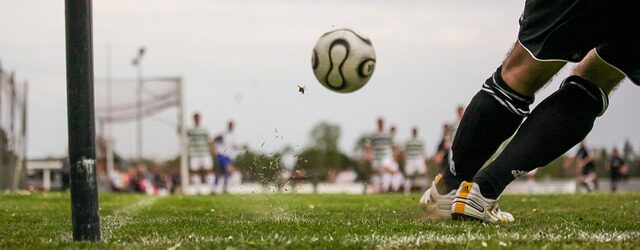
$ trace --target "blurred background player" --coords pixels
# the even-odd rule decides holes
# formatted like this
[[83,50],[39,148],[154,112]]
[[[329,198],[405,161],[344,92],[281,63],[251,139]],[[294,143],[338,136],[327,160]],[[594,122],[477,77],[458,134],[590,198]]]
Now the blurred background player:
[[564,167],[569,167],[575,163],[576,169],[578,173],[577,177],[579,185],[583,186],[587,192],[590,192],[598,189],[598,186],[596,168],[593,158],[590,153],[590,151],[587,147],[585,141],[582,141],[575,156],[569,159]]
[[538,168],[535,168],[527,173],[527,188],[529,193],[535,193],[537,188],[536,175],[538,171]]
[[436,155],[435,153],[434,157],[434,161],[439,167],[438,171],[440,172],[449,171],[450,165],[450,152],[452,140],[451,133],[450,125],[448,123],[444,123],[442,128],[442,132],[441,139],[437,147]]
[[402,155],[402,148],[398,145],[396,141],[397,129],[395,125],[392,125],[389,130],[390,136],[391,134],[392,151],[394,160],[398,163],[400,162]]
[[390,189],[392,178],[392,172],[398,172],[398,167],[393,158],[392,139],[392,135],[386,132],[384,126],[384,118],[377,118],[377,130],[369,138],[370,143],[365,147],[366,153],[364,154],[372,157],[371,161],[373,170],[372,179],[371,181],[373,186],[371,192],[385,192]]
[[614,193],[617,189],[619,181],[623,179],[626,174],[628,170],[628,167],[625,161],[621,157],[617,147],[613,147],[611,158],[608,165],[607,164],[607,168],[610,172],[611,190]]
[[[232,120],[227,123],[227,130],[223,132],[215,139],[218,164],[220,172],[222,179],[222,192],[225,193],[227,192],[228,180],[231,175],[235,170],[235,167],[231,159],[235,154],[236,150],[239,148],[236,143],[234,135],[235,124]],[[216,177],[215,184],[217,187],[221,178]]]
[[335,182],[335,183],[340,184],[350,184],[355,183],[358,177],[358,175],[354,168],[352,166],[348,166],[347,168],[339,172],[336,177]]
[[452,142],[454,138],[458,127],[463,117],[465,110],[465,106],[463,105],[458,105],[456,108],[456,120],[453,122],[449,124],[449,133],[450,139]]
[[404,170],[406,175],[405,185],[404,189],[405,193],[408,193],[415,188],[416,184],[416,180],[419,178],[425,178],[427,173],[426,159],[427,159],[425,151],[424,143],[418,136],[418,129],[414,127],[411,132],[411,138],[407,142],[405,146],[405,166]]
[[390,190],[393,192],[398,192],[400,189],[404,181],[404,175],[403,175],[400,167],[404,164],[404,156],[402,146],[398,145],[396,141],[397,129],[395,125],[391,125],[389,132],[391,134],[392,152],[394,162],[397,167],[397,169],[391,172]]
[[[214,177],[213,174],[213,163],[209,148],[209,131],[201,126],[201,115],[196,112],[193,116],[194,127],[190,128],[187,132],[189,142],[188,143],[190,170],[191,183],[196,190],[204,193],[210,192],[213,182]],[[203,183],[207,183],[204,189],[199,185]]]

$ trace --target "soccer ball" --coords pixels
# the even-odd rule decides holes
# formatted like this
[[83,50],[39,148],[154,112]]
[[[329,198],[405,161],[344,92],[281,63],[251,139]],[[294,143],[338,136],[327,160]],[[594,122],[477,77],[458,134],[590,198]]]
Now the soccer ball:
[[346,28],[329,31],[321,36],[317,42],[313,50],[312,61],[312,68],[317,79],[322,85],[331,90],[342,93],[347,93],[355,91],[364,86],[370,79],[374,71],[376,62],[374,49],[369,38],[362,34]]

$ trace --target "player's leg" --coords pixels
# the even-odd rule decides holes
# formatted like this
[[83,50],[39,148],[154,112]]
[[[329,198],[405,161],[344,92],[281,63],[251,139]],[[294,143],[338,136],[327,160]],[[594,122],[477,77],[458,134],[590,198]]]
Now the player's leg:
[[[451,208],[441,204],[451,204],[456,196],[456,191],[462,181],[471,181],[478,171],[495,152],[503,141],[513,134],[529,111],[529,106],[533,101],[534,92],[545,85],[548,81],[565,63],[556,61],[546,62],[536,60],[520,43],[516,43],[503,63],[492,76],[487,79],[481,89],[474,97],[468,106],[458,127],[452,147],[452,162],[448,169],[434,179],[432,186],[424,194],[420,201],[426,215],[441,219],[451,219]],[[496,208],[494,212],[506,221],[512,221],[513,217],[509,214],[500,211]]]
[[393,171],[391,171],[391,188],[392,192],[399,192],[402,185],[404,181],[404,176],[401,171],[397,170]]
[[400,167],[399,163],[394,159],[393,158],[391,166],[392,178],[392,191],[395,192],[399,192],[402,187],[405,180],[405,176],[403,172]]
[[422,164],[421,165],[421,171],[418,173],[417,178],[421,181],[421,185],[419,187],[421,191],[427,189],[428,181],[429,177],[428,176],[428,167],[426,163],[426,159],[421,160]]
[[593,49],[579,64],[574,71],[574,75],[566,78],[559,90],[547,98],[537,106],[515,135],[513,139],[501,154],[488,166],[482,170],[475,176],[474,181],[479,185],[483,195],[490,199],[496,199],[510,182],[514,179],[537,167],[544,166],[583,140],[590,131],[596,118],[606,111],[608,103],[608,93],[617,86],[624,77],[622,73],[602,60]]
[[365,183],[365,192],[369,194],[374,194],[378,192],[379,186],[379,182],[380,180],[379,175],[376,170],[373,170],[372,173],[369,178],[369,183]]
[[191,185],[189,186],[193,186],[199,184],[198,182],[199,178],[199,173],[200,167],[198,164],[197,158],[192,156],[191,155],[189,162],[189,172]]
[[[199,171],[199,175],[200,183],[201,183],[206,187],[208,182],[207,179],[207,171],[205,162],[202,156],[200,156],[199,158],[198,156]],[[201,188],[202,190],[202,187]]]
[[381,182],[381,187],[380,192],[383,193],[389,192],[390,188],[391,190],[392,179],[392,175],[390,171],[386,168],[382,171]]
[[222,154],[218,154],[217,157],[219,165],[219,169],[220,175],[216,177],[216,182],[217,186],[221,178],[222,182],[222,193],[226,193],[227,184],[228,178],[228,171],[230,167],[232,164],[231,160],[228,155]]
[[405,191],[405,194],[410,194],[416,185],[416,180],[418,177],[417,175],[413,174],[411,175],[406,175],[404,191]]
[[599,190],[599,183],[598,176],[594,168],[590,175],[594,189],[595,191]]
[[213,187],[215,180],[215,174],[214,176],[212,167],[206,167],[204,171],[204,173],[207,185],[210,187]]
[[379,160],[374,159],[371,161],[372,173],[370,177],[370,182],[367,188],[369,188],[368,192],[371,193],[379,193],[382,189],[382,168],[381,164]]
[[[640,23],[635,16],[640,2],[634,1],[626,1],[616,4],[598,1],[544,1],[530,0],[525,3],[525,10],[520,21],[519,41],[537,58],[543,60],[556,60],[581,61],[573,75],[565,80],[560,89],[537,106],[520,127],[514,138],[497,159],[486,168],[477,173],[473,180],[477,183],[463,183],[458,190],[452,208],[455,214],[457,206],[466,207],[465,202],[470,197],[481,197],[478,200],[493,206],[497,204],[496,199],[510,181],[536,167],[543,166],[576,144],[591,130],[594,121],[606,108],[608,101],[607,95],[620,81],[624,77],[620,71],[624,72],[636,83],[640,81],[639,38],[629,31],[639,29]],[[595,51],[593,47],[598,47],[598,52],[608,60],[602,60]],[[513,70],[536,76],[535,72]],[[481,218],[492,212],[485,212],[474,218]],[[512,90],[529,91],[512,86]],[[502,72],[503,79],[511,79]],[[495,217],[489,219],[484,221],[497,221]]]
[[525,116],[529,114],[529,105],[533,102],[535,92],[546,84],[558,70],[564,66],[565,62],[555,61],[539,61],[532,57],[520,43],[516,43],[514,47],[503,63],[492,76],[487,79],[482,88],[474,97],[468,105],[457,131],[452,145],[453,161],[449,171],[445,171],[443,180],[437,190],[442,194],[458,188],[462,181],[471,181],[477,172],[495,152],[503,141],[510,137],[520,125]]
[[416,175],[414,170],[413,161],[412,159],[408,159],[405,164],[405,170],[404,168],[405,176],[404,186],[403,189],[405,194],[409,194],[410,193],[415,181]]
[[381,192],[388,192],[393,191],[394,179],[394,172],[397,170],[397,166],[392,158],[389,157],[382,160],[382,187]]
[[417,177],[417,172],[414,165],[414,159],[409,158],[405,158],[404,171],[404,185],[403,189],[405,194],[409,194],[413,188],[415,184],[415,180]]
[[225,162],[221,154],[219,153],[218,153],[215,155],[218,168],[218,172],[215,174],[214,178],[214,182],[213,184],[215,192],[219,191],[218,190],[218,188],[217,188],[219,184],[221,176],[221,171],[219,171],[223,169],[222,165],[226,163]]
[[576,191],[576,192],[580,192],[580,188],[582,188],[586,191],[589,192],[591,191],[590,187],[587,182],[586,175],[586,173],[582,170],[579,171],[577,178],[577,183],[578,187]]
[[213,169],[213,160],[211,156],[207,155],[208,156],[204,156],[202,160],[204,161],[203,164],[204,174],[206,182],[205,182],[210,190],[212,191],[210,192],[215,192],[215,177]]
[[593,188],[592,183],[590,178],[589,173],[582,175],[582,184],[586,191],[589,192],[593,191]]
[[610,186],[611,192],[616,192],[617,188],[618,181],[619,177],[619,173],[618,168],[615,168],[611,167],[610,170]]
[[597,189],[597,182],[595,174],[594,169],[590,166],[589,170],[585,177],[587,185],[588,185],[591,191],[596,191]]
[[615,192],[615,178],[611,172],[610,174],[610,190],[611,192]]
[[228,162],[226,166],[223,170],[222,172],[223,176],[223,193],[227,193],[228,189],[228,183],[231,173],[235,167],[229,156],[227,156]]

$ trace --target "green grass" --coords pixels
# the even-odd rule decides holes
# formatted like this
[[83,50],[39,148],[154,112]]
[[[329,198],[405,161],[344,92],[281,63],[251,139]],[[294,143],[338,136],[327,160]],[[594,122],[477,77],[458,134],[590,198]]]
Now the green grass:
[[421,211],[417,204],[419,196],[387,195],[354,196],[342,195],[225,195],[202,197],[173,196],[160,198],[144,196],[104,194],[100,195],[100,211],[103,242],[95,244],[73,242],[71,238],[70,206],[69,195],[65,193],[44,194],[0,194],[0,249],[29,248],[34,249],[87,248],[144,248],[163,249],[172,248],[258,248],[262,249],[283,248],[295,249],[306,248],[338,249],[349,248],[447,248],[451,249],[470,248],[496,248],[539,249],[543,248],[596,249],[611,248],[640,249],[640,193],[563,195],[505,196],[501,199],[501,209],[514,213],[515,223],[503,225],[487,225],[476,222],[433,222],[420,219]]

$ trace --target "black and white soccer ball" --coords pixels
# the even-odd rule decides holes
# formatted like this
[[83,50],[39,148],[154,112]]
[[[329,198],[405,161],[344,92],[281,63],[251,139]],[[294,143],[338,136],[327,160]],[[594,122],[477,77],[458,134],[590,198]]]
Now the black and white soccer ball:
[[334,30],[326,33],[319,38],[313,50],[312,61],[312,68],[317,79],[322,85],[331,90],[342,93],[347,93],[355,91],[363,87],[370,79],[374,71],[376,62],[375,51],[369,38],[362,34],[346,28]]

